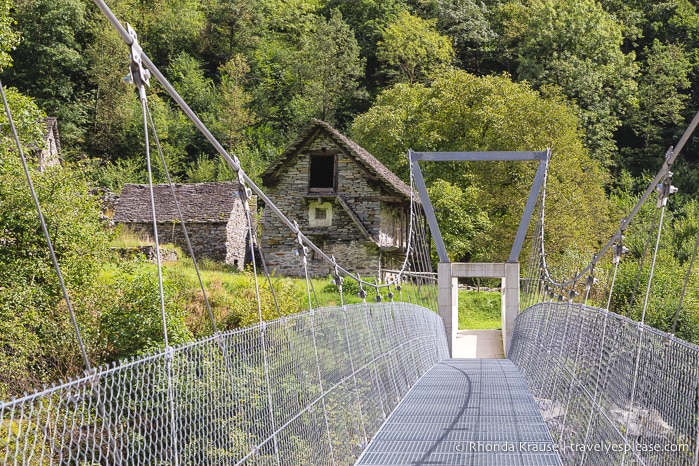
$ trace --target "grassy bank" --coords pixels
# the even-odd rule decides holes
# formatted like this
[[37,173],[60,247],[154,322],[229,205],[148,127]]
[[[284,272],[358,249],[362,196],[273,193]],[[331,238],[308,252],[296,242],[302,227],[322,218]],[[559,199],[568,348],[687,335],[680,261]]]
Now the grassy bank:
[[497,292],[483,292],[459,290],[459,330],[469,329],[471,330],[490,329],[501,329],[501,294]]

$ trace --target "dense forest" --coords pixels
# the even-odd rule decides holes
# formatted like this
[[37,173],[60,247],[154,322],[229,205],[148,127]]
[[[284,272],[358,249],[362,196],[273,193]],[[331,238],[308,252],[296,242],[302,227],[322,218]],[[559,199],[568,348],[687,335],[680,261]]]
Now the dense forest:
[[[422,119],[427,109],[410,100],[422,88],[430,88],[439,77],[500,77],[537,92],[541,100],[562,102],[575,112],[585,150],[617,179],[625,170],[635,177],[656,169],[667,149],[699,103],[696,52],[699,39],[699,14],[689,0],[657,2],[579,1],[364,0],[349,2],[330,0],[182,0],[120,1],[110,5],[119,17],[133,26],[145,51],[226,147],[246,162],[252,174],[266,165],[313,116],[376,145],[367,116],[357,123],[356,118],[370,110],[378,113],[386,100],[399,99],[406,118]],[[18,39],[10,54],[13,65],[4,69],[3,81],[33,99],[42,111],[59,118],[65,160],[93,168],[95,181],[117,190],[121,183],[142,177],[139,107],[132,87],[122,81],[128,70],[128,50],[97,9],[89,3],[72,0],[61,1],[17,0],[11,10]],[[150,96],[170,164],[180,181],[194,181],[231,176],[214,161],[213,151],[173,107],[160,88],[154,85]],[[421,141],[418,134],[400,145],[440,144],[436,141]],[[402,148],[394,141],[390,152],[375,155],[397,157]],[[694,196],[698,188],[689,182],[680,191]],[[689,149],[684,163],[697,162]]]
[[[226,148],[238,157],[254,179],[314,117],[328,122],[362,145],[405,180],[408,176],[407,150],[552,150],[549,193],[552,264],[567,263],[581,267],[618,224],[699,107],[699,10],[690,0],[482,0],[123,0],[107,2],[119,18],[136,29],[142,48]],[[140,104],[133,86],[125,82],[129,62],[128,49],[94,4],[80,0],[4,0],[0,5],[0,74],[28,149],[42,145],[40,117],[58,117],[64,168],[38,175],[37,183],[73,294],[81,303],[90,341],[98,341],[129,317],[94,310],[129,302],[146,282],[140,271],[105,265],[110,234],[99,220],[97,203],[87,192],[100,186],[118,193],[124,183],[145,181],[143,127]],[[0,152],[0,323],[0,396],[14,380],[23,379],[27,387],[78,366],[69,328],[28,196],[5,121]],[[510,248],[499,238],[514,231],[535,166],[498,164],[436,165],[425,169],[450,253],[455,260],[497,260]],[[672,197],[661,253],[660,292],[653,296],[649,323],[699,342],[699,292],[690,291],[676,320],[677,300],[699,226],[699,143],[692,139],[673,169],[679,193]],[[178,182],[229,180],[236,177],[153,79],[147,94],[168,167]],[[642,212],[636,229],[628,232],[629,260],[625,261],[613,310],[638,315],[637,293],[646,253],[646,237],[656,215],[652,206]],[[117,295],[93,277],[106,275],[132,289]],[[93,355],[99,362],[125,355],[103,347]],[[141,348],[158,339],[137,335]],[[601,270],[601,300],[609,277]],[[163,167],[155,167],[157,181],[165,180]],[[46,339],[54,341],[49,349],[40,349]]]

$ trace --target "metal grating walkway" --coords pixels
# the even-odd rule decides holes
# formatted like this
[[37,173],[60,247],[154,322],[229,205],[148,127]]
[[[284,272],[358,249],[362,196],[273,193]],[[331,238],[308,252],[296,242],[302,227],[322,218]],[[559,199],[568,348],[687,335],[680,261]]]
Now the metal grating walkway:
[[513,465],[562,466],[549,432],[523,377],[511,361],[503,359],[448,359],[434,366],[418,381],[385,422],[357,461],[356,466],[397,465],[427,465],[498,466]]

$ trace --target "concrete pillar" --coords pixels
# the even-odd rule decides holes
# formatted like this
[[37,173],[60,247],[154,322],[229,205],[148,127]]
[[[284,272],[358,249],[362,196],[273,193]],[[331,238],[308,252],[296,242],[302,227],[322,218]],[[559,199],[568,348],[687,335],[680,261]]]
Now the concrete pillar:
[[453,350],[456,339],[456,335],[458,328],[458,278],[452,276],[452,263],[440,263],[438,265],[438,311],[440,316],[443,320],[447,339],[447,343],[450,356],[453,357]]
[[519,263],[504,263],[504,275],[501,282],[502,296],[502,332],[505,357],[507,357],[514,329],[514,322],[519,312],[520,289],[519,276],[520,270]]

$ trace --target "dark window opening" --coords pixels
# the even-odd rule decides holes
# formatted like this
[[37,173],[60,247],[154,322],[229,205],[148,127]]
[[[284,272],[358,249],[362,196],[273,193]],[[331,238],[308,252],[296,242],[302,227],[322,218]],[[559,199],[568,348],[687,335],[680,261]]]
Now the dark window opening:
[[[327,245],[329,239],[327,235],[311,235],[310,238],[313,242],[315,244],[322,250],[326,249]],[[310,257],[311,261],[319,261],[321,262],[325,260],[323,256],[318,253],[313,249],[311,249]]]
[[335,187],[335,156],[310,156],[310,169],[309,190],[322,191],[334,191]]
[[322,220],[327,219],[327,213],[326,209],[322,208],[316,208],[315,211],[315,218],[318,220]]

